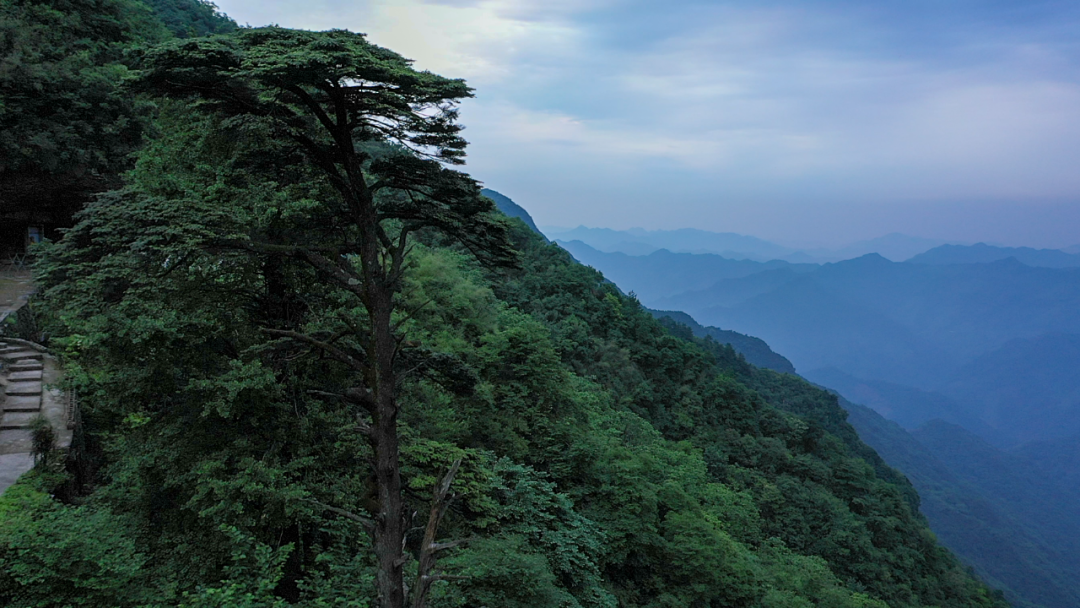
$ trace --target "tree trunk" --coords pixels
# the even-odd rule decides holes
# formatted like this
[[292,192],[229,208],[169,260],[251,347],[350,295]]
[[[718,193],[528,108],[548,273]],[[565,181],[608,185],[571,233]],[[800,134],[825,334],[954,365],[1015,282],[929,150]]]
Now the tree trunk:
[[404,520],[400,473],[393,357],[395,345],[390,325],[390,297],[373,297],[371,314],[375,344],[377,373],[376,390],[376,411],[373,422],[373,438],[375,457],[375,472],[380,506],[375,529],[375,550],[378,563],[377,584],[382,608],[400,608],[404,607],[403,570]]
[[374,402],[371,441],[373,447],[379,508],[375,523],[374,541],[378,570],[376,577],[380,607],[385,608],[403,608],[405,603],[404,581],[403,577],[405,525],[400,471],[397,420],[395,357],[397,345],[392,326],[393,299],[395,290],[382,266],[375,213],[369,199],[362,206],[364,217],[360,224],[364,239],[360,246],[371,331],[370,373],[367,382],[374,394]]

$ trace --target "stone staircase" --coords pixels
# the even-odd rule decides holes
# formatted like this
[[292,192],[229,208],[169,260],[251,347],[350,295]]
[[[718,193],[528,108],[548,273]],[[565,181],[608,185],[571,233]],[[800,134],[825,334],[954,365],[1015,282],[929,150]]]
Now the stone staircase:
[[33,418],[41,413],[42,399],[42,384],[44,367],[42,353],[19,346],[4,345],[0,350],[0,360],[6,381],[3,404],[3,415],[0,419],[0,446],[7,444],[23,433],[6,433],[9,437],[4,437],[6,431],[21,431],[26,432]]
[[62,393],[53,386],[59,383],[60,372],[55,360],[40,348],[29,344],[0,339],[0,440],[0,492],[32,466],[30,455],[32,443],[30,426],[37,417],[44,416],[56,432],[60,448],[67,447],[72,439],[69,424],[71,405]]

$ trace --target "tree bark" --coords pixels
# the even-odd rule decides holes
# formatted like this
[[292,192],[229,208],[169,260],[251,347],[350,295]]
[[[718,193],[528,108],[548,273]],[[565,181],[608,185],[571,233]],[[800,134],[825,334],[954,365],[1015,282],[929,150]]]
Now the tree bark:
[[399,460],[399,443],[397,429],[397,410],[393,364],[395,343],[390,324],[390,293],[372,294],[370,314],[374,336],[374,359],[376,363],[375,400],[372,440],[375,456],[375,472],[379,501],[379,512],[376,519],[375,536],[375,551],[378,564],[377,583],[381,607],[386,608],[404,608],[403,571],[404,519]]

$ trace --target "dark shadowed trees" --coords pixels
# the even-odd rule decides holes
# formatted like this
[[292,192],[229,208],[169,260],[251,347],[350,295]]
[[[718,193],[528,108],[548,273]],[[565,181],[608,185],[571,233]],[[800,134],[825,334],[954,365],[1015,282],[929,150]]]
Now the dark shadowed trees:
[[128,71],[121,61],[124,49],[137,42],[161,40],[167,34],[145,6],[132,0],[101,0],[90,2],[75,0],[1,0],[0,5],[0,232],[0,249],[21,247],[27,226],[51,227],[65,222],[93,194],[119,185],[119,173],[128,167],[128,156],[140,145],[147,107],[122,89]]

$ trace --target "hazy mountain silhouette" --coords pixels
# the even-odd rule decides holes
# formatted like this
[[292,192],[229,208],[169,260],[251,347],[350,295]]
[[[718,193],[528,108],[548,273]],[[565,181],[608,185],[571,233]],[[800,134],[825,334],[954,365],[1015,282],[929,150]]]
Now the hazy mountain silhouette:
[[547,228],[546,233],[553,241],[579,241],[602,252],[618,252],[641,256],[663,248],[676,253],[706,253],[717,254],[732,259],[773,260],[795,252],[796,251],[758,238],[732,233],[718,233],[692,229],[650,231],[638,228],[622,231],[603,228],[591,228],[580,226],[570,230]]
[[907,429],[914,429],[931,420],[942,419],[955,424],[978,426],[982,432],[990,432],[989,428],[978,424],[978,412],[942,394],[884,381],[861,379],[834,368],[823,368],[801,373],[806,379],[836,391],[851,401],[869,407],[883,416]]
[[1062,485],[1072,488],[1080,488],[1080,436],[1073,436],[1044,441],[1032,442],[1016,448],[1014,452],[1035,468],[1059,480]]
[[606,277],[625,291],[633,291],[647,304],[644,293],[636,290],[640,287],[647,291],[649,300],[655,300],[652,294],[660,293],[664,294],[706,287],[721,279],[748,276],[772,268],[788,268],[795,266],[787,262],[777,261],[764,263],[747,260],[735,260],[712,254],[673,253],[667,250],[658,250],[646,256],[632,256],[622,253],[608,253],[602,252],[580,241],[555,241],[581,262],[602,271]]
[[980,243],[971,246],[943,245],[910,258],[909,262],[927,264],[958,264],[987,263],[1012,258],[1026,265],[1055,268],[1080,267],[1080,255],[1068,253],[1059,250],[1045,249],[998,247]]
[[860,241],[840,248],[815,248],[799,249],[783,246],[755,237],[731,233],[719,233],[693,229],[651,231],[638,228],[618,230],[580,226],[574,229],[546,227],[544,231],[551,240],[570,242],[579,241],[599,251],[607,253],[623,253],[636,256],[649,254],[660,249],[665,249],[675,253],[709,253],[736,260],[747,259],[757,261],[781,260],[796,263],[826,263],[855,258],[871,253],[877,253],[890,260],[901,261],[943,244],[943,241],[894,233],[872,239]]
[[644,256],[600,252],[582,243],[563,243],[579,260],[597,268],[623,289],[634,292],[645,305],[655,309],[685,311],[703,324],[759,337],[812,377],[821,369],[835,369],[882,393],[872,405],[909,427],[938,416],[960,424],[1001,446],[1080,433],[1080,376],[1080,357],[1073,357],[1068,335],[1080,335],[1080,268],[1029,267],[1012,257],[987,263],[960,264],[896,263],[875,254],[823,265],[733,260],[714,255],[676,254],[663,250]]
[[[891,233],[884,236],[857,242],[837,249],[819,248],[801,250],[807,257],[804,261],[818,261],[822,262],[841,261],[875,253],[891,261],[902,261],[944,244],[941,240],[910,236],[899,233]],[[797,261],[790,256],[785,258],[791,261]]]
[[[649,280],[661,270],[653,267],[650,273],[635,272],[624,260],[620,267],[624,288],[633,289],[647,305],[666,310],[685,310],[703,323],[759,336],[803,370],[833,367],[861,378],[882,380],[932,391],[948,380],[958,368],[1016,338],[1030,338],[1052,333],[1080,333],[1080,269],[1034,268],[1009,259],[987,264],[937,265],[890,262],[879,256],[872,255],[839,263],[801,269],[796,274],[763,269],[755,275],[722,278],[709,288],[672,295],[671,281],[661,286]],[[606,259],[592,263],[604,271]],[[695,276],[693,284],[705,282]]]
[[1080,334],[1047,334],[1035,337],[1011,340],[998,349],[979,357],[957,370],[941,388],[942,392],[976,413],[981,421],[998,430],[1003,439],[1013,444],[1080,435]]

